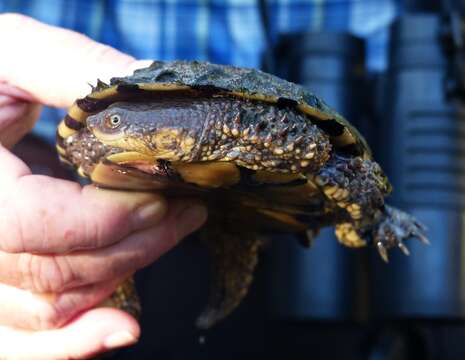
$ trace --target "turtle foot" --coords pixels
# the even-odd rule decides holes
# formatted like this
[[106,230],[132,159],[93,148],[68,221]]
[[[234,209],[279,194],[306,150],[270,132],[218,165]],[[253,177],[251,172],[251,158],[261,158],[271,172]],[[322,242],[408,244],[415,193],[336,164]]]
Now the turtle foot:
[[418,221],[412,216],[398,209],[385,205],[383,213],[380,216],[378,223],[374,226],[371,238],[381,257],[385,262],[389,262],[388,250],[395,247],[399,248],[405,255],[409,255],[410,251],[405,244],[404,241],[410,238],[416,238],[425,244],[429,244],[429,241],[424,233],[426,229],[425,226]]

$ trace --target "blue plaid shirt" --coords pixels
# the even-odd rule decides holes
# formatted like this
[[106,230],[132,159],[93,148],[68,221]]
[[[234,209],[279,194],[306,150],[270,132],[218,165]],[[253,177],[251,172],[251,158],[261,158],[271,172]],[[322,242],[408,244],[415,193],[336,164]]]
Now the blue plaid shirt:
[[[259,68],[261,55],[265,45],[265,37],[257,0],[32,0],[0,0],[0,12],[19,12],[35,18],[43,22],[75,30],[141,59],[189,59],[208,60],[212,62]],[[371,70],[381,70],[385,67],[388,27],[400,10],[395,0],[268,0],[271,36],[274,41],[282,33],[325,30],[345,31],[367,39],[367,64]],[[56,123],[61,115],[57,110],[49,109],[42,114],[48,121],[41,121],[36,131],[53,140]]]

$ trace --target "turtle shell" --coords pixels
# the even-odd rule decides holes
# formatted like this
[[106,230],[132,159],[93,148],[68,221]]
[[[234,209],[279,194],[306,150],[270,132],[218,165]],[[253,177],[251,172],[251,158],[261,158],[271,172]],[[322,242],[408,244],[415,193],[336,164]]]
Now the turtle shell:
[[[90,94],[84,98],[77,101],[68,113],[58,130],[60,137],[65,138],[84,126],[87,117],[105,108],[111,103],[125,99],[142,96],[148,92],[158,92],[177,91],[193,89],[221,93],[243,98],[275,104],[280,107],[289,107],[305,114],[310,122],[318,127],[326,133],[335,147],[341,152],[366,159],[371,159],[371,152],[364,138],[350,123],[321,100],[303,87],[258,70],[213,64],[207,62],[189,61],[175,61],[171,62],[155,61],[149,67],[135,71],[132,76],[120,78],[112,78],[109,85],[99,81]],[[58,146],[58,151],[63,153],[62,149]]]

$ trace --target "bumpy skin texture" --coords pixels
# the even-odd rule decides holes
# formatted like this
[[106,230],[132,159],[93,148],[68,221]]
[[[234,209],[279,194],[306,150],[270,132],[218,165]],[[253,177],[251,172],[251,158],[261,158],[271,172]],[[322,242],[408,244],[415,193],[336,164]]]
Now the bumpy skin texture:
[[[384,204],[384,198],[392,189],[378,164],[372,159],[366,142],[348,122],[303,88],[259,71],[197,62],[155,62],[151,67],[138,71],[131,77],[113,79],[110,85],[100,83],[88,97],[77,101],[58,129],[57,148],[62,159],[99,185],[115,188],[161,189],[169,196],[187,195],[202,198],[209,207],[209,220],[200,235],[211,251],[213,272],[212,291],[209,304],[196,325],[203,328],[210,327],[230,313],[247,293],[264,235],[277,232],[294,233],[308,239],[303,243],[309,243],[322,226],[336,225],[336,235],[342,244],[353,247],[375,244],[382,258],[387,261],[387,249],[397,247],[408,254],[404,240],[414,236],[426,242],[421,224],[407,214]],[[125,301],[125,307],[131,307],[131,301]]]
[[[129,87],[143,83],[160,83],[181,84],[197,89],[204,89],[223,90],[227,93],[233,93],[243,94],[247,97],[265,97],[281,104],[294,106],[302,104],[310,108],[315,115],[313,120],[324,118],[328,120],[327,124],[334,123],[327,127],[334,137],[342,136],[351,140],[344,139],[345,145],[350,147],[355,154],[368,157],[371,153],[365,140],[352,125],[336,112],[329,107],[320,99],[303,87],[255,69],[242,68],[201,62],[175,61],[171,62],[155,61],[150,67],[138,70],[132,76],[112,79],[110,85]],[[346,133],[342,134],[345,129]]]
[[[286,108],[280,109],[274,105],[243,99],[224,97],[209,98],[192,93],[189,97],[185,95],[173,96],[167,99],[151,99],[142,104],[126,102],[115,103],[105,110],[87,119],[87,125],[97,136],[110,137],[118,146],[125,147],[123,140],[132,139],[136,142],[142,142],[141,147],[146,148],[151,155],[160,150],[161,144],[157,144],[157,136],[162,131],[165,139],[164,145],[169,146],[171,151],[175,151],[167,160],[171,161],[175,160],[187,162],[216,161],[234,161],[237,165],[254,170],[263,170],[286,173],[302,171],[315,171],[328,161],[332,147],[327,136],[320,128],[308,122],[304,115]],[[117,129],[109,129],[103,118],[113,115],[121,116],[123,122]],[[188,152],[181,146],[184,138],[192,138],[192,146]],[[176,138],[168,145],[167,131],[176,132]]]

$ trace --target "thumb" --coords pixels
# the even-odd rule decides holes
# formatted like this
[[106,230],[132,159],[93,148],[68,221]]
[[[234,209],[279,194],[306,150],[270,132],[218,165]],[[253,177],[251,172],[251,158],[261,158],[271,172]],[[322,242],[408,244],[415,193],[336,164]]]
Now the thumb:
[[0,359],[26,359],[30,360],[39,359],[85,359],[100,353],[135,343],[140,335],[140,328],[135,319],[123,311],[109,308],[97,308],[83,313],[61,328],[52,330],[36,332],[12,329],[8,327],[0,326],[0,336],[2,343],[0,350]]
[[132,57],[113,48],[96,42],[81,34],[68,30],[44,24],[25,16],[17,14],[1,14],[0,19],[0,34],[9,34],[0,38],[0,46],[2,53],[0,60],[0,81],[4,81],[29,93],[35,100],[44,104],[59,107],[66,107],[71,105],[75,99],[86,95],[90,91],[88,83],[95,83],[97,78],[105,80],[115,76],[124,76],[132,73],[135,69],[147,66],[148,61],[138,62]]
[[93,249],[108,246],[135,232],[157,225],[165,215],[167,208],[166,200],[159,194],[152,192],[122,192],[114,190],[103,190],[90,185],[83,188],[74,182],[37,175],[31,175],[30,170],[23,162],[0,145],[0,212],[0,249],[9,252],[24,252],[56,254],[81,249]]

